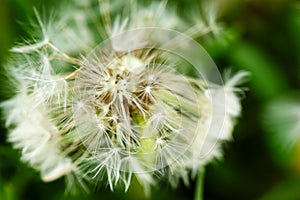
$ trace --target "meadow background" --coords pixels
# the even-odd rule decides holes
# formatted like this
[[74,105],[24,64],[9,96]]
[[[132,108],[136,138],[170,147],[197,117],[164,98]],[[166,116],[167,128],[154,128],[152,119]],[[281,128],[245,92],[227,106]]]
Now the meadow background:
[[[204,199],[210,200],[235,199],[246,199],[279,200],[284,199],[295,200],[300,199],[300,141],[295,141],[293,148],[285,148],[284,139],[274,139],[273,123],[280,129],[282,138],[287,136],[286,121],[272,122],[272,114],[265,112],[273,102],[286,96],[295,96],[295,100],[300,100],[297,96],[300,91],[300,2],[285,0],[216,0],[222,9],[219,21],[223,24],[224,30],[218,38],[208,40],[203,44],[221,71],[230,67],[232,71],[245,70],[251,72],[251,77],[244,86],[248,88],[243,99],[243,112],[233,134],[233,141],[224,144],[224,156],[222,160],[215,161],[207,166],[204,185]],[[87,195],[74,197],[64,195],[64,180],[60,179],[51,183],[43,183],[40,179],[39,173],[19,161],[20,153],[12,148],[11,144],[6,142],[6,132],[3,121],[1,121],[0,146],[0,200],[44,199],[43,200],[66,199],[144,199],[142,190],[134,183],[127,194],[117,190],[113,194],[107,187],[100,187],[98,191]],[[26,32],[22,29],[18,22],[27,22],[28,16],[33,16],[33,6],[41,7],[47,10],[59,6],[60,1],[50,0],[46,1],[34,0],[0,0],[0,66],[4,65],[8,57],[8,51],[18,39],[26,36]],[[182,184],[178,189],[174,190],[162,182],[153,191],[151,199],[193,199],[195,182],[191,183],[190,187],[186,187]],[[186,5],[200,3],[195,0],[175,0],[182,12],[188,12]],[[0,94],[1,101],[9,98],[10,91],[1,89]],[[0,68],[0,88],[4,88],[6,83],[2,68]]]

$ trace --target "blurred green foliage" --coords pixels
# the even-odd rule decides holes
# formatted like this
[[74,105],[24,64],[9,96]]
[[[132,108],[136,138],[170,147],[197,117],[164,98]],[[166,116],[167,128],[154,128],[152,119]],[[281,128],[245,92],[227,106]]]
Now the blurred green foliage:
[[[300,2],[284,0],[222,0],[216,0],[222,11],[220,18],[225,28],[220,37],[205,44],[205,47],[221,70],[231,67],[236,71],[245,70],[251,72],[251,79],[246,86],[248,90],[243,101],[243,114],[238,123],[234,133],[234,141],[224,144],[224,160],[214,162],[207,167],[204,186],[205,199],[260,199],[265,200],[288,199],[300,199],[300,151],[296,149],[288,155],[275,150],[270,143],[270,132],[262,125],[266,119],[261,117],[268,103],[295,89],[299,89],[300,49]],[[135,183],[125,195],[122,191],[111,192],[104,186],[94,193],[76,197],[64,195],[64,180],[58,180],[52,183],[43,183],[40,179],[39,174],[19,161],[20,153],[12,149],[11,145],[6,142],[6,133],[2,122],[0,138],[0,199],[6,200],[31,199],[144,199],[141,189]],[[60,1],[18,0],[0,0],[0,65],[4,64],[7,58],[9,48],[20,38],[24,37],[25,33],[17,22],[22,21],[27,21],[27,16],[33,16],[33,6],[54,9]],[[182,186],[174,191],[163,183],[155,188],[151,199],[193,199],[194,183],[189,187]],[[179,4],[195,3],[195,0],[178,0]],[[7,91],[1,91],[1,100],[7,98]],[[1,84],[5,84],[3,74],[1,70]]]

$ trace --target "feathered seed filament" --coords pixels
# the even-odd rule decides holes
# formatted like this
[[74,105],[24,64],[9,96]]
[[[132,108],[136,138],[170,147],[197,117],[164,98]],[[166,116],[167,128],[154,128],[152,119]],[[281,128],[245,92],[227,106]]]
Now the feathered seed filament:
[[[148,64],[149,58],[153,55],[139,57],[140,53],[135,51],[135,54],[126,54],[111,61],[104,57],[94,56],[83,65],[76,79],[78,85],[82,85],[82,89],[79,93],[82,98],[86,99],[90,99],[89,104],[90,110],[86,111],[88,117],[93,112],[97,120],[94,123],[94,129],[100,129],[93,134],[85,134],[81,136],[84,145],[96,156],[104,148],[121,148],[130,155],[134,155],[146,166],[143,170],[149,170],[164,166],[155,162],[157,156],[162,156],[156,153],[165,147],[170,139],[183,137],[180,134],[181,119],[180,112],[180,100],[176,100],[177,98],[176,93],[172,94],[172,88],[168,88],[162,79],[166,76],[177,76],[175,72],[162,64]],[[93,123],[86,120],[80,115],[75,114],[74,118],[80,126]],[[95,60],[110,63],[105,66],[101,63],[94,63]],[[168,94],[165,99],[160,97],[164,92]],[[186,89],[190,89],[188,82]],[[110,141],[104,143],[99,141]],[[97,55],[102,55],[96,52]],[[84,67],[89,65],[89,68]],[[79,103],[82,100],[78,99]],[[79,132],[83,131],[80,128]]]

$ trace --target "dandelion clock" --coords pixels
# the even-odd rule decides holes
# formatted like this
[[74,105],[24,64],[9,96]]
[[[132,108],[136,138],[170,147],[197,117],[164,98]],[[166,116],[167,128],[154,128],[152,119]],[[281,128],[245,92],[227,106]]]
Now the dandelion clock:
[[7,64],[6,71],[15,95],[1,104],[9,132],[8,139],[21,153],[21,159],[40,172],[42,181],[49,182],[62,177],[66,178],[67,190],[76,191],[80,188],[87,191],[100,184],[106,185],[112,190],[120,185],[125,191],[129,189],[133,176],[144,189],[146,194],[150,194],[151,187],[161,180],[167,182],[175,188],[181,179],[186,185],[206,164],[222,155],[221,144],[225,141],[230,140],[235,120],[239,116],[241,109],[238,94],[242,90],[237,87],[248,73],[240,72],[223,81],[216,66],[200,44],[192,39],[207,34],[217,35],[219,31],[213,7],[209,5],[199,17],[192,17],[187,23],[176,11],[176,7],[171,2],[161,1],[146,2],[128,1],[79,1],[64,5],[55,15],[44,18],[36,10],[36,23],[29,27],[29,37],[12,48],[11,58]]

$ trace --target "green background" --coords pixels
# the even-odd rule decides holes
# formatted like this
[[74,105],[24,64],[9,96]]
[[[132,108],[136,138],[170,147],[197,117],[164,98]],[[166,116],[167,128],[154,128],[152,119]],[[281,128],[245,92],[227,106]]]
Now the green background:
[[[232,71],[245,70],[251,72],[251,77],[245,85],[248,89],[243,100],[243,112],[234,132],[234,141],[224,144],[224,158],[207,165],[204,186],[204,199],[212,200],[217,199],[259,199],[268,200],[285,199],[296,200],[300,198],[300,140],[298,146],[287,152],[279,151],[280,147],[273,144],[271,128],[264,125],[269,117],[264,115],[266,107],[273,101],[291,93],[299,88],[300,50],[300,5],[297,1],[279,0],[222,0],[216,1],[222,8],[222,14],[219,21],[222,21],[225,28],[220,37],[205,42],[204,46],[210,54],[221,71],[232,67]],[[134,182],[127,194],[120,191],[110,192],[109,188],[101,187],[96,192],[81,196],[69,196],[64,194],[64,180],[60,179],[51,183],[42,183],[38,173],[19,161],[20,152],[12,149],[11,145],[6,142],[6,132],[2,120],[0,139],[0,199],[8,200],[21,199],[144,199],[143,192]],[[18,39],[27,35],[17,22],[26,22],[28,16],[33,16],[33,7],[37,6],[46,9],[52,9],[59,5],[59,1],[17,0],[0,0],[0,66],[6,62],[9,50]],[[151,199],[193,199],[195,183],[192,181],[189,188],[181,184],[175,191],[162,181],[154,190]],[[5,78],[1,70],[1,100],[8,98],[10,91],[6,91]],[[198,1],[176,0],[183,12],[188,12],[186,4],[198,3]]]

